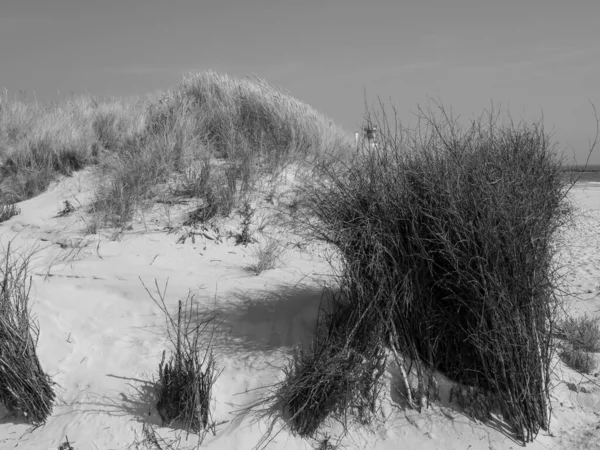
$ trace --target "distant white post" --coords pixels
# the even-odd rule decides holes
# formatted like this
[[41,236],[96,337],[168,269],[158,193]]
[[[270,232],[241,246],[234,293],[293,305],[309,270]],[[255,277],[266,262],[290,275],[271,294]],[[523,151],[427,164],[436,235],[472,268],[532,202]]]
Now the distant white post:
[[366,145],[368,149],[374,149],[378,148],[377,135],[377,126],[373,126],[369,124],[363,127],[360,132],[355,132],[355,142],[357,149],[364,148]]

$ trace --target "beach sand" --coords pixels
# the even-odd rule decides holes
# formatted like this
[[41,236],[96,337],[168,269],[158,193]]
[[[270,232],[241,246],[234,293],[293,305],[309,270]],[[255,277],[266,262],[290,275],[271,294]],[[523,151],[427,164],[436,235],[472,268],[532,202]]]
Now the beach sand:
[[[13,239],[13,247],[22,251],[38,246],[32,264],[33,284],[30,304],[41,329],[37,351],[43,368],[56,381],[60,400],[45,425],[34,430],[0,406],[0,449],[57,449],[67,438],[76,450],[131,448],[145,423],[151,424],[158,434],[167,438],[181,437],[179,448],[194,448],[196,439],[162,426],[156,407],[153,383],[165,344],[165,318],[146,292],[142,282],[153,292],[155,280],[162,290],[168,278],[167,303],[173,307],[191,292],[202,309],[219,312],[220,327],[214,342],[218,367],[223,370],[215,386],[213,420],[221,425],[207,435],[202,447],[218,450],[252,449],[267,432],[267,424],[241,412],[245,406],[261,398],[261,390],[277,382],[293,347],[311,341],[323,288],[331,278],[331,270],[323,249],[289,247],[280,267],[256,275],[248,269],[253,263],[252,246],[235,246],[235,239],[222,236],[224,230],[206,230],[206,236],[197,236],[194,242],[177,243],[180,234],[164,231],[165,218],[149,215],[116,240],[103,231],[96,235],[85,234],[89,219],[84,212],[89,200],[89,182],[85,171],[54,184],[46,193],[18,205],[23,212],[0,225],[2,245]],[[521,446],[499,417],[486,424],[472,422],[453,405],[435,404],[421,413],[400,409],[396,389],[397,377],[392,367],[386,377],[381,421],[368,430],[354,430],[342,441],[345,449],[512,449]],[[575,223],[561,233],[561,264],[565,264],[570,293],[564,301],[571,310],[600,318],[600,184],[577,185],[568,196],[578,208]],[[550,435],[542,430],[530,449],[600,449],[600,376],[584,377],[558,362],[553,377],[553,415]],[[312,449],[316,443],[295,437],[284,429],[265,447],[271,449]],[[80,210],[64,217],[56,217],[66,199]],[[339,426],[331,424],[331,435],[339,431]]]

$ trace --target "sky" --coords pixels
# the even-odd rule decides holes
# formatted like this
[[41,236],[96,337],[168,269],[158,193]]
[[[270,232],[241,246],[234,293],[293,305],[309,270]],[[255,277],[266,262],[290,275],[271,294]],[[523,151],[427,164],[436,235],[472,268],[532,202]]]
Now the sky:
[[[0,87],[15,95],[23,90],[40,101],[55,100],[67,94],[90,94],[102,96],[141,97],[174,87],[187,75],[207,70],[238,77],[255,75],[282,88],[325,114],[348,131],[354,131],[362,121],[366,102],[373,105],[378,99],[397,108],[400,119],[407,125],[413,124],[419,106],[426,107],[433,98],[464,119],[470,119],[493,105],[508,111],[514,119],[536,120],[542,116],[546,128],[565,156],[584,162],[597,129],[592,104],[600,110],[600,1],[591,0],[265,0],[0,0]],[[600,147],[592,155],[590,162],[600,165]]]

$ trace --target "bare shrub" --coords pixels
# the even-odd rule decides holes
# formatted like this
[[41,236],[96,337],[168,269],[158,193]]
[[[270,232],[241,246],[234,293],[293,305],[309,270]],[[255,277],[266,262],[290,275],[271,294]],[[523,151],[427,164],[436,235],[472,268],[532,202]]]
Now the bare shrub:
[[193,304],[193,296],[189,294],[185,301],[178,301],[177,319],[172,318],[165,303],[166,285],[162,293],[155,280],[156,297],[144,286],[148,294],[165,315],[167,326],[167,338],[171,346],[168,357],[165,349],[158,370],[158,398],[157,409],[164,423],[169,425],[178,420],[186,430],[200,434],[201,441],[208,430],[216,428],[211,416],[212,389],[219,375],[212,349],[212,330],[208,336],[208,341],[203,343],[202,338],[206,336],[215,319],[214,315],[200,312],[198,306]]
[[30,260],[36,250],[19,255],[12,251],[10,242],[0,260],[0,400],[10,412],[21,412],[29,422],[38,425],[44,423],[51,414],[56,395],[53,389],[53,383],[48,375],[43,372],[36,351],[39,329],[29,310],[29,298],[31,286],[31,277],[29,273]]

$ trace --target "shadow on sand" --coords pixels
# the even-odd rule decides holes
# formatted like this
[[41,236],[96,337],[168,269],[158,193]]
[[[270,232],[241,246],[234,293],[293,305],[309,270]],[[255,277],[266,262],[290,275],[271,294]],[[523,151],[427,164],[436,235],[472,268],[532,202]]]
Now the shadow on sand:
[[218,301],[217,312],[218,329],[214,337],[215,353],[229,355],[252,352],[270,352],[283,349],[291,349],[297,346],[309,346],[316,334],[317,319],[320,307],[326,308],[329,296],[324,294],[323,289],[315,286],[295,285],[291,286],[281,285],[274,289],[253,291],[236,291],[225,301]]

